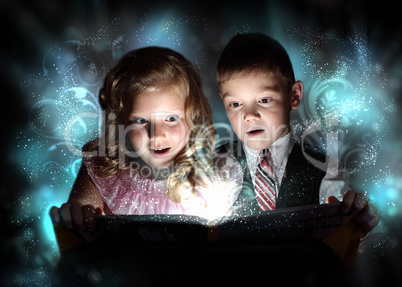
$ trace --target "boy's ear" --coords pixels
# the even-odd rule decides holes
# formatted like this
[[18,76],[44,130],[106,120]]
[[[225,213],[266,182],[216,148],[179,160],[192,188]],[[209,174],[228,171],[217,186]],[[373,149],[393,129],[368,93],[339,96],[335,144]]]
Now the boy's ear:
[[297,109],[301,102],[303,95],[303,83],[300,81],[296,81],[293,85],[291,91],[291,109]]

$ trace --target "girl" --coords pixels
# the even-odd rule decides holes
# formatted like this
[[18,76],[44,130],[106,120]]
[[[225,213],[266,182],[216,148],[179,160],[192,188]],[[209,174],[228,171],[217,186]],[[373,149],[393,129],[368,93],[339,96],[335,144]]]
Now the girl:
[[54,223],[62,223],[66,228],[92,229],[94,224],[95,210],[102,210],[102,214],[185,214],[196,215],[212,219],[226,214],[239,194],[242,184],[241,167],[234,158],[227,156],[213,156],[215,136],[210,108],[206,98],[202,93],[200,77],[195,67],[180,54],[167,48],[149,47],[128,52],[107,75],[99,94],[100,104],[105,113],[104,137],[89,143],[83,147],[83,162],[67,202],[59,208],[51,207],[50,215]]

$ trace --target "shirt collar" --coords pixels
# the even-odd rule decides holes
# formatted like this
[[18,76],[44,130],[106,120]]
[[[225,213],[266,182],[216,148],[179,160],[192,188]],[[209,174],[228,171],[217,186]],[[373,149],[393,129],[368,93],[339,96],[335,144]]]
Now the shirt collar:
[[[290,153],[292,148],[293,148],[294,140],[290,132],[276,140],[269,148],[270,152],[271,152],[271,156],[275,163],[277,159],[282,158]],[[256,150],[252,149],[243,143],[242,144],[243,148],[250,166],[254,166],[259,163],[260,159],[259,155],[261,150]]]
[[274,159],[282,157],[286,154],[289,154],[293,146],[294,142],[294,140],[290,132],[284,136],[276,140],[269,148],[271,155]]

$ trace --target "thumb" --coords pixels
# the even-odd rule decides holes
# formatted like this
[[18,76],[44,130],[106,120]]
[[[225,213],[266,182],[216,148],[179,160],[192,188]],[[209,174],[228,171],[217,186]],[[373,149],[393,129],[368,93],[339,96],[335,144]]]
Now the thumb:
[[339,200],[334,196],[330,196],[327,201],[329,202],[327,203],[332,203],[339,202]]
[[49,211],[49,215],[53,223],[60,223],[60,219],[59,208],[55,206],[52,206]]

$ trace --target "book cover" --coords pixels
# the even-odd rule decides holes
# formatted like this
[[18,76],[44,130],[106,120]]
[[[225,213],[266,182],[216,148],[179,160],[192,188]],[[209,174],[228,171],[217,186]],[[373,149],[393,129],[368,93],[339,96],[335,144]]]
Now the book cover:
[[210,220],[196,216],[182,215],[115,215],[97,216],[96,229],[101,236],[106,236],[115,239],[162,241],[216,241],[243,240],[249,238],[254,240],[281,236],[302,236],[322,240],[327,237],[337,229],[348,216],[339,214],[339,203],[332,203],[328,204],[313,205],[267,211],[255,215],[243,216],[232,215]]

